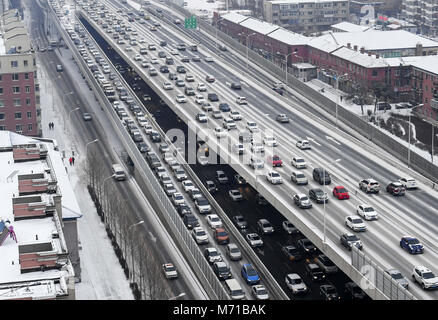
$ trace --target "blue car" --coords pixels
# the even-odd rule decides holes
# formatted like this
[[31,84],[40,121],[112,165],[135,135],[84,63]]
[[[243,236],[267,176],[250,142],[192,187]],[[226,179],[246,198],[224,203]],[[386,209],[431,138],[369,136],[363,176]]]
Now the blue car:
[[419,241],[417,238],[409,236],[405,236],[401,238],[400,243],[400,247],[406,250],[411,254],[419,254],[424,252],[424,247]]
[[228,104],[226,103],[221,103],[219,106],[220,111],[225,112],[230,112],[231,110]]
[[241,273],[242,277],[244,278],[247,283],[247,284],[252,285],[258,284],[260,281],[260,276],[259,276],[257,271],[255,270],[251,264],[245,264],[242,266]]

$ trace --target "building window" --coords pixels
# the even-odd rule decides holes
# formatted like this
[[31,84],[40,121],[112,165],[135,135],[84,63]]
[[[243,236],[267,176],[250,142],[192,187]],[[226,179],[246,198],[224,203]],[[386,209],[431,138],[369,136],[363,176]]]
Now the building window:
[[0,81],[2,81],[2,75],[0,75]]
[[3,94],[3,87],[0,87],[0,95]]
[[26,60],[23,61],[25,67],[29,66],[28,65],[28,61]]
[[27,112],[27,116],[29,120],[30,119],[32,118],[32,113],[31,112]]
[[14,86],[13,89],[13,93],[16,94],[20,93],[20,87],[18,86]]
[[28,131],[32,131],[33,129],[33,125],[32,124],[28,124]]
[[12,73],[12,80],[14,81],[18,81],[19,79],[19,74],[18,73],[14,73],[13,75]]
[[36,84],[35,87],[35,91],[38,92],[39,90],[39,84]]
[[21,119],[22,117],[21,112],[17,112],[15,113],[14,114],[14,118],[17,119]]
[[24,75],[25,80],[28,80],[29,79],[29,75],[30,74],[26,73]]
[[25,91],[26,93],[30,93],[30,86],[25,86]]
[[2,100],[0,100],[0,107],[4,107],[4,101]]
[[11,68],[18,68],[18,61],[11,61]]
[[36,104],[40,104],[40,96],[38,95],[36,95],[35,99],[36,99],[35,103],[36,101]]
[[19,99],[14,99],[14,106],[21,106],[21,100]]
[[5,118],[5,114],[4,113],[0,113],[0,120],[4,120]]
[[4,126],[0,126],[0,131],[5,131],[6,129],[6,127]]
[[22,125],[21,124],[17,124],[16,127],[16,132],[17,132],[21,133],[22,131]]
[[373,70],[372,73],[372,77],[377,77],[378,75],[378,74],[377,70]]
[[31,99],[30,98],[26,98],[26,105],[29,106],[30,106],[31,103]]

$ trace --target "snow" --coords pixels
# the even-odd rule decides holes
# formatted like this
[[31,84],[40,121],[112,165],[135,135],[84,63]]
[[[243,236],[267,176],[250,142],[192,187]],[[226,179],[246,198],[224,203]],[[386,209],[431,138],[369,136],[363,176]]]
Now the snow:
[[334,25],[332,25],[332,29],[342,30],[344,32],[363,32],[369,30],[371,27],[359,25],[344,21]]
[[266,35],[280,28],[278,25],[274,25],[270,23],[260,20],[253,18],[249,18],[240,23],[240,25],[253,31],[261,34]]

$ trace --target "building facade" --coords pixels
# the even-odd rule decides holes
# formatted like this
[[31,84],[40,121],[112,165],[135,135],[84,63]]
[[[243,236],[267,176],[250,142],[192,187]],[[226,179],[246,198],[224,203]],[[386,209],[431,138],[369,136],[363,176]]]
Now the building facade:
[[37,78],[36,56],[31,46],[29,37],[17,10],[9,10],[2,15],[0,26],[1,33],[0,38],[0,130],[6,130],[29,136],[41,136],[42,132],[41,127],[41,115],[39,89]]
[[266,21],[286,28],[296,32],[306,32],[310,33],[328,30],[331,25],[344,21],[348,21],[349,13],[349,0],[282,0],[270,1],[264,0],[263,5],[263,16]]
[[434,37],[438,36],[438,0],[403,0],[402,5],[402,15],[406,20],[419,26],[422,33]]

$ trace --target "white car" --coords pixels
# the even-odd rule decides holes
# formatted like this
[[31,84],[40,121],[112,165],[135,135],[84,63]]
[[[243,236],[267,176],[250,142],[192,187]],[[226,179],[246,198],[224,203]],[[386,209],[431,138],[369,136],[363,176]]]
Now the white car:
[[222,119],[223,117],[221,111],[217,110],[213,110],[212,115],[213,118],[216,119]]
[[185,81],[190,82],[194,82],[195,79],[194,79],[193,75],[187,74],[185,77]]
[[252,133],[258,132],[261,129],[259,129],[257,124],[255,122],[251,121],[247,121],[246,128]]
[[221,219],[215,214],[210,214],[206,216],[207,222],[211,229],[219,228],[223,226],[222,223]]
[[149,64],[147,61],[142,61],[141,66],[144,68],[149,68],[150,65]]
[[264,147],[264,145],[263,144],[259,142],[254,142],[254,140],[251,144],[251,151],[254,153],[261,153],[265,152]]
[[366,231],[366,226],[361,217],[357,215],[353,215],[351,216],[347,216],[345,219],[345,225],[354,231],[358,232],[359,231]]
[[241,114],[237,111],[232,111],[229,113],[229,117],[235,121],[243,120],[242,119],[242,118]]
[[187,102],[187,98],[183,95],[182,94],[178,94],[176,97],[176,101],[179,103],[185,103]]
[[377,213],[372,206],[365,204],[359,204],[356,210],[357,214],[366,220],[370,221],[371,220],[376,220],[378,219],[378,215]]
[[186,180],[182,181],[182,186],[185,192],[189,192],[189,190],[194,189],[196,188],[192,181],[190,180]]
[[209,163],[208,158],[206,156],[202,155],[201,154],[198,158],[198,163],[203,166],[208,165]]
[[207,88],[205,84],[203,83],[198,83],[197,89],[199,92],[203,92],[207,91]]
[[240,191],[236,189],[232,189],[234,190],[229,190],[229,195],[233,201],[239,201],[243,200],[243,197]]
[[252,296],[257,300],[267,300],[269,299],[269,295],[268,292],[264,286],[260,284],[259,284],[251,287]]
[[263,246],[263,242],[259,235],[256,233],[249,233],[247,234],[246,235],[246,239],[249,245],[254,248],[255,247],[261,247]]
[[307,163],[306,162],[302,157],[296,157],[298,156],[294,157],[293,157],[291,161],[291,165],[298,169],[303,169],[307,167]]
[[138,61],[142,60],[142,58],[140,54],[136,54],[134,57],[135,62],[136,61]]
[[140,38],[139,41],[139,43],[144,43],[147,41],[143,38]]
[[422,265],[414,267],[412,276],[414,281],[420,284],[423,289],[434,289],[438,288],[438,277],[434,275],[434,273],[428,268]]
[[203,59],[207,62],[214,62],[213,58],[211,56],[207,56]]
[[178,277],[178,275],[177,268],[171,263],[166,263],[162,265],[163,271],[167,279],[173,279]]
[[207,234],[202,227],[196,227],[192,229],[192,236],[197,243],[198,244],[205,244],[209,243],[209,239]]
[[308,184],[308,180],[306,176],[300,171],[295,171],[291,173],[291,181],[298,185],[306,185]]
[[264,167],[264,161],[258,158],[251,158],[250,160],[250,164],[249,164],[254,170],[259,169],[265,168]]
[[407,189],[416,189],[418,187],[415,179],[411,177],[406,177],[404,178],[400,178],[398,181]]
[[283,182],[283,180],[280,174],[276,171],[271,171],[267,173],[266,178],[270,183],[275,185],[276,184],[282,184]]
[[246,97],[237,97],[236,99],[236,103],[240,105],[245,105],[247,104],[247,100]]
[[299,140],[298,142],[297,140],[296,146],[302,150],[304,150],[311,149],[310,142],[307,140]]
[[257,222],[258,226],[260,230],[263,234],[271,234],[274,232],[274,228],[270,222],[266,219],[259,219]]
[[159,64],[159,62],[157,58],[151,58],[150,61],[151,64]]
[[303,293],[308,291],[308,289],[306,285],[302,279],[298,274],[294,273],[292,274],[288,274],[285,278],[285,282],[287,286],[292,292],[294,294]]
[[170,53],[173,55],[179,55],[179,52],[175,49],[171,49]]
[[132,52],[133,51],[132,47],[128,46],[125,48],[126,53],[127,52]]
[[206,102],[205,98],[201,95],[196,95],[195,98],[195,102],[200,105],[201,105],[205,102]]
[[227,131],[224,129],[220,127],[215,127],[214,130],[215,134],[217,138],[220,138],[227,135]]
[[278,142],[276,140],[273,136],[265,136],[263,140],[263,143],[268,146],[270,147],[274,147],[278,146]]
[[177,205],[185,203],[185,200],[181,193],[176,192],[178,193],[173,193],[172,196],[172,200],[175,206],[177,206]]
[[169,82],[164,82],[163,84],[163,88],[166,90],[172,90],[173,88],[172,84]]

